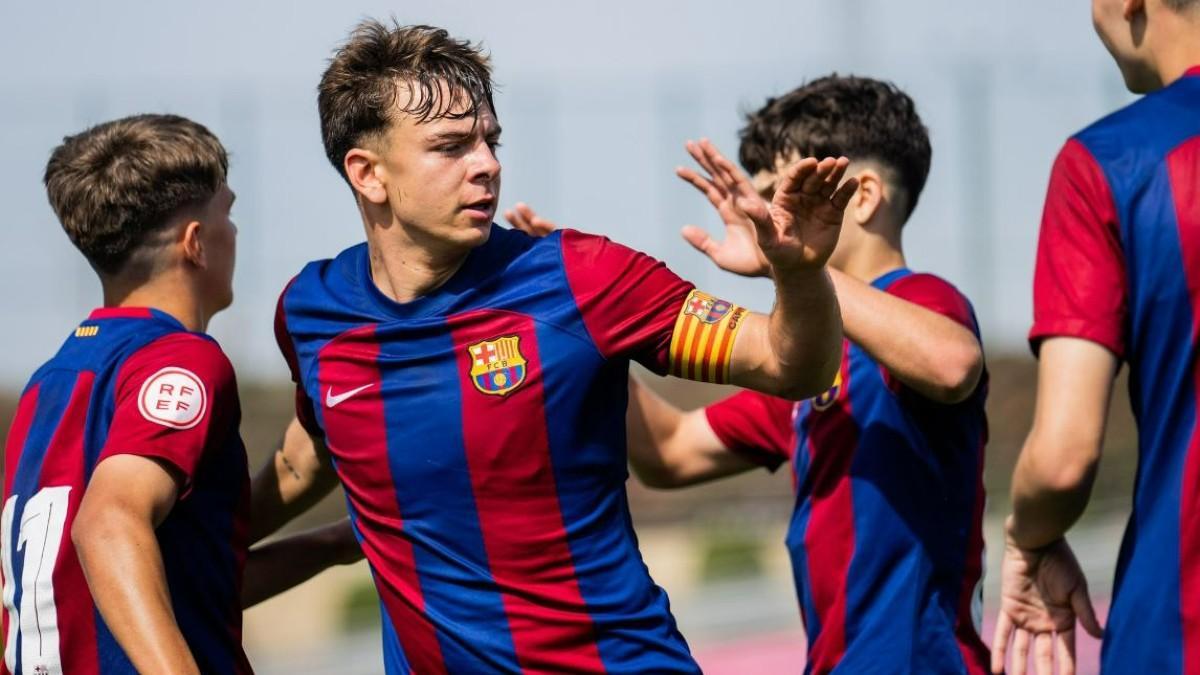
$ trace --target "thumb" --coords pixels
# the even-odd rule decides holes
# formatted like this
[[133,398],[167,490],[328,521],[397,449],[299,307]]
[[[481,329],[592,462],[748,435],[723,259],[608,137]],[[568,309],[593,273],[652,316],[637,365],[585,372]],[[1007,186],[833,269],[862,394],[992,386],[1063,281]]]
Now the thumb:
[[681,231],[683,238],[691,245],[699,251],[712,259],[719,244],[703,229],[692,225],[685,225]]
[[1080,623],[1089,634],[1096,638],[1102,638],[1103,630],[1097,618],[1085,584],[1080,584],[1072,593],[1070,599],[1072,607]]

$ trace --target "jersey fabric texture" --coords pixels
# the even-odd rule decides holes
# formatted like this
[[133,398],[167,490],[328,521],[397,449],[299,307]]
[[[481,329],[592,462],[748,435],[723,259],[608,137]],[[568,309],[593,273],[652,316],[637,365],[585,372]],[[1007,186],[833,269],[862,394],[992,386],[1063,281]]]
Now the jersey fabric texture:
[[5,651],[2,672],[44,675],[136,672],[93,603],[71,539],[72,522],[93,471],[105,458],[125,454],[149,457],[169,465],[183,481],[179,499],[156,531],[176,621],[203,673],[250,673],[241,644],[241,577],[247,543],[249,481],[245,450],[239,435],[240,409],[233,370],[219,346],[207,335],[187,331],[176,319],[154,309],[112,308],[95,310],[50,360],[34,373],[23,393],[6,443],[2,539]]
[[472,251],[452,278],[435,292],[403,304],[383,296],[371,278],[366,243],[305,267],[281,295],[276,334],[298,382],[298,413],[310,432],[324,436],[348,497],[352,519],[381,596],[386,672],[694,672],[698,670],[670,612],[666,594],[653,583],[639,553],[626,502],[625,416],[629,362],[634,359],[660,374],[670,369],[672,332],[692,288],[657,261],[601,238],[567,230],[539,239],[493,225],[488,242]]
[[1197,427],[1197,326],[1200,319],[1200,68],[1194,68],[1172,84],[1103,119],[1068,140],[1054,164],[1043,217],[1034,283],[1034,324],[1029,337],[1035,350],[1046,337],[1075,337],[1099,343],[1130,366],[1130,396],[1138,427],[1139,451],[1133,508],[1120,552],[1102,650],[1102,668],[1107,672],[1193,673],[1200,670],[1200,431]]
[[[797,497],[787,541],[809,644],[805,673],[986,673],[989,655],[979,636],[982,564],[983,462],[987,431],[984,407],[987,391],[986,372],[973,395],[955,406],[935,403],[903,385],[863,349],[847,340],[843,344],[843,360],[832,388],[820,396],[798,403],[745,391],[706,409],[709,424],[726,447],[772,469],[791,458]],[[874,287],[944,315],[979,333],[970,303],[955,288],[936,276],[900,269],[873,281]]]

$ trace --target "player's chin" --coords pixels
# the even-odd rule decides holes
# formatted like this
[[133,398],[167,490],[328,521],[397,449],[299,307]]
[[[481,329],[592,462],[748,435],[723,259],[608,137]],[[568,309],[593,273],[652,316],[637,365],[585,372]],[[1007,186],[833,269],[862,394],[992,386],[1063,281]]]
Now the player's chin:
[[462,244],[473,247],[482,245],[487,242],[490,236],[492,224],[492,218],[490,213],[486,214],[482,213],[476,214],[465,214],[456,231],[457,237]]

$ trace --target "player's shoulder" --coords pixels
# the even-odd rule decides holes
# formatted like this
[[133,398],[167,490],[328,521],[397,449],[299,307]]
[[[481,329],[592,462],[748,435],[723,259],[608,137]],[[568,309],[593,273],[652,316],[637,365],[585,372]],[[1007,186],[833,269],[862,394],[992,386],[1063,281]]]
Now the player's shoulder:
[[1099,119],[1073,135],[1067,144],[1078,143],[1111,176],[1126,176],[1139,173],[1142,167],[1156,167],[1169,152],[1183,142],[1200,134],[1200,117],[1195,111],[1200,102],[1200,78],[1193,77],[1146,95]]
[[966,294],[948,280],[936,274],[927,272],[914,272],[898,278],[885,288],[888,293],[946,315],[970,326],[975,324],[973,306]]
[[138,347],[125,357],[122,370],[127,376],[138,377],[161,372],[165,376],[178,376],[184,380],[191,378],[203,381],[210,386],[235,384],[235,377],[232,363],[217,341],[207,334],[182,329],[166,333]]
[[619,273],[640,265],[662,265],[659,261],[642,252],[604,236],[571,229],[564,229],[560,231],[561,240],[559,244],[565,265],[577,268],[585,268],[602,274]]

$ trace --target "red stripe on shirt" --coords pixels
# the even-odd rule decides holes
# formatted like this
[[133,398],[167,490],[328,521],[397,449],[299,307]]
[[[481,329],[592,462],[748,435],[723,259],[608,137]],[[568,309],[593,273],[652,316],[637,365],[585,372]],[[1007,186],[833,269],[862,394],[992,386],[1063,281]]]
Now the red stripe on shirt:
[[[1197,397],[1196,425],[1189,441],[1182,479],[1180,513],[1180,609],[1184,649],[1183,672],[1197,672],[1200,668],[1200,499],[1197,494],[1200,489],[1200,396]],[[1167,168],[1174,200],[1184,269],[1193,312],[1193,345],[1200,336],[1200,170],[1200,137],[1185,143],[1167,156]],[[1200,369],[1193,365],[1194,390],[1200,391]]]
[[820,630],[809,648],[809,662],[813,673],[826,673],[835,668],[844,653],[846,642],[846,613],[848,572],[855,545],[853,497],[850,470],[859,439],[859,430],[853,418],[848,391],[851,385],[849,366],[849,342],[843,342],[841,382],[837,402],[824,411],[813,410],[810,416],[810,457],[809,472],[813,486],[811,512],[804,539],[814,605],[820,620]]
[[[967,672],[973,675],[982,675],[989,672],[990,654],[987,647],[983,642],[974,621],[972,606],[982,574],[984,547],[982,527],[986,491],[979,471],[966,555],[955,626],[955,633]],[[978,467],[984,466],[986,437],[981,436],[978,448]]]
[[28,389],[21,397],[7,439],[5,447],[5,464],[4,495],[11,495],[12,486],[17,470],[18,461],[26,441],[27,437],[37,406],[39,387],[36,383]]
[[[533,319],[522,315],[484,310],[451,317],[449,322],[459,363],[464,444],[475,501],[491,574],[501,593],[517,657],[524,670],[549,672],[603,672],[591,618],[580,591],[564,525],[549,448],[541,363]],[[471,345],[515,334],[519,339],[518,351],[525,362],[525,380],[505,394],[482,393],[473,383]]]
[[84,371],[79,373],[70,398],[48,447],[39,474],[38,489],[67,486],[72,488],[68,496],[67,514],[52,577],[58,621],[59,646],[64,672],[93,672],[98,670],[98,653],[94,617],[95,609],[85,576],[70,538],[71,525],[80,505],[86,484],[84,472],[84,436],[95,376],[92,372]]
[[344,333],[328,343],[318,355],[318,391],[336,395],[369,385],[366,389],[325,409],[326,441],[338,464],[338,472],[348,496],[355,509],[364,553],[372,565],[378,590],[409,664],[418,673],[446,673],[446,667],[434,627],[425,614],[425,605],[411,542],[404,534],[404,520],[400,510],[389,458],[388,437],[380,371],[377,365],[379,349],[373,325]]

